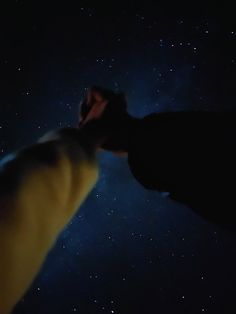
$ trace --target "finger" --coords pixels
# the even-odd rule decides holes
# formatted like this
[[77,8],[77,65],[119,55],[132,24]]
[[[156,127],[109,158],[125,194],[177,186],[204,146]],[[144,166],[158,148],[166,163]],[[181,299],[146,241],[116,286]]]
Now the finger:
[[89,112],[83,122],[83,124],[86,124],[88,121],[98,119],[101,117],[107,105],[108,101],[101,101],[101,102],[94,105]]
[[91,89],[91,90],[96,98],[96,100],[100,102],[101,101],[109,100],[114,96],[114,92],[111,90],[105,89],[101,87],[97,86],[93,86]]
[[86,105],[90,107],[91,106],[93,105],[94,101],[94,92],[90,89],[89,89],[86,96]]
[[94,98],[95,102],[96,102],[100,103],[104,101],[105,99],[102,94],[103,93],[101,93],[98,91],[92,91],[92,95]]

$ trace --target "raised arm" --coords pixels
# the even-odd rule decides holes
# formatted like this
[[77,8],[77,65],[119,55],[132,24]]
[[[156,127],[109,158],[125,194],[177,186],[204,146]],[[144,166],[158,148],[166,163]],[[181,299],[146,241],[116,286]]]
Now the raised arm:
[[79,129],[64,129],[51,132],[42,137],[37,144],[23,149],[16,153],[6,157],[1,163],[0,178],[0,298],[0,314],[10,313],[15,305],[28,289],[41,267],[48,252],[55,242],[59,234],[76,212],[78,208],[96,183],[98,176],[98,166],[96,160],[96,151],[102,139],[102,135],[96,130],[96,126],[90,124],[86,127]]

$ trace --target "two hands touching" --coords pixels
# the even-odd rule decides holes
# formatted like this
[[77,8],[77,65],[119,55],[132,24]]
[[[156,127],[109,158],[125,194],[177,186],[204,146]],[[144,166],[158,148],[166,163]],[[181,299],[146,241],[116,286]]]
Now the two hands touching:
[[127,152],[125,148],[124,141],[121,130],[122,126],[124,132],[124,125],[121,124],[125,117],[128,117],[127,110],[127,104],[123,93],[116,93],[110,90],[95,86],[88,89],[87,93],[80,106],[79,119],[79,131],[92,129],[91,136],[97,139],[96,144],[96,149],[110,151],[119,156],[126,156]]
[[121,95],[99,88],[92,88],[88,92],[81,106],[79,124],[79,129],[73,128],[61,129],[47,133],[37,143],[16,152],[11,159],[1,163],[0,174],[0,248],[1,252],[0,265],[0,314],[9,314],[28,289],[41,268],[48,253],[55,243],[58,236],[76,213],[98,180],[99,166],[96,160],[96,151],[104,147],[109,150],[109,143],[112,139],[112,126],[118,125],[119,113],[124,106]]
[[0,247],[1,251],[0,266],[0,314],[8,314],[29,288],[35,277],[41,268],[48,253],[53,246],[58,236],[75,214],[98,180],[99,167],[96,158],[96,151],[103,149],[118,154],[128,154],[128,164],[133,175],[145,188],[170,192],[171,198],[188,206],[208,220],[236,229],[234,187],[231,182],[234,182],[236,176],[235,161],[236,157],[233,143],[235,143],[235,115],[200,112],[179,112],[154,114],[141,119],[137,119],[129,115],[124,95],[98,87],[91,87],[81,104],[78,129],[72,128],[62,129],[48,133],[36,144],[21,150],[6,162],[2,162],[0,170]]

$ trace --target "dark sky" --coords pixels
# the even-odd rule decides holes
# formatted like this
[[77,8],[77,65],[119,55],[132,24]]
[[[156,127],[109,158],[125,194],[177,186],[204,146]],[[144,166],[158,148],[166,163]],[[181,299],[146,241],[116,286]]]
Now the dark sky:
[[[162,5],[144,1],[141,6],[134,3],[95,3],[78,0],[76,7],[66,2],[59,8],[59,4],[43,6],[36,2],[30,5],[25,1],[8,1],[11,5],[10,11],[0,10],[3,16],[0,21],[1,48],[0,53],[0,156],[24,146],[33,143],[48,130],[66,126],[76,126],[78,105],[87,87],[95,84],[123,91],[127,94],[130,112],[139,118],[154,111],[202,110],[219,111],[236,110],[236,25],[232,7],[197,7],[193,2],[188,8],[170,4]],[[235,235],[203,220],[187,208],[170,200],[164,195],[146,190],[135,181],[131,174],[125,159],[120,159],[108,153],[102,153],[99,157],[101,171],[100,180],[71,223],[62,234],[31,289],[20,303],[15,313],[56,314],[78,313],[84,314],[103,313],[125,314],[138,313],[192,313],[236,314],[235,288],[236,284],[236,260]]]

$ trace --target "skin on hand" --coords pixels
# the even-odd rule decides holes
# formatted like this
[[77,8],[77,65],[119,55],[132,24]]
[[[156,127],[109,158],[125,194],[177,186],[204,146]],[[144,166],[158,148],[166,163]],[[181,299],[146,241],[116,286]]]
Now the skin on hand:
[[108,103],[108,100],[103,97],[102,93],[94,89],[89,89],[85,98],[81,105],[87,107],[86,109],[88,112],[86,116],[84,118],[80,113],[79,127],[83,126],[89,122],[90,121],[98,119],[101,117]]
[[[95,121],[99,122],[100,128],[105,128],[105,124],[107,129],[104,139],[99,143],[110,142],[113,144],[113,140],[109,131],[109,127],[107,128],[107,126],[119,125],[120,119],[122,115],[126,114],[126,102],[124,98],[123,94],[114,93],[113,91],[107,90],[100,87],[93,87],[88,90],[86,95],[80,106],[79,124],[79,128],[84,128],[88,125]],[[121,157],[123,156],[127,156],[127,152],[122,149],[117,149],[115,150],[107,148],[107,144],[105,149],[103,149],[101,144],[98,150],[106,150],[112,151],[116,155]]]

